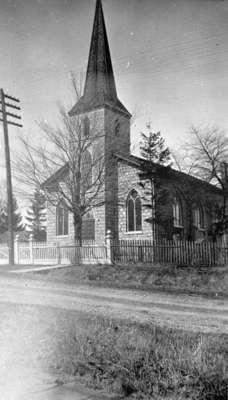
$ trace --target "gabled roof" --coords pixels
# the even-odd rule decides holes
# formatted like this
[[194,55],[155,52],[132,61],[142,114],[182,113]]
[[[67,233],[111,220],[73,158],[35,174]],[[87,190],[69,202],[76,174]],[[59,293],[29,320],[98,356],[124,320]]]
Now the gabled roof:
[[42,183],[42,187],[45,188],[51,187],[62,180],[67,174],[69,170],[69,164],[67,163],[60,168],[53,174]]
[[118,98],[112,64],[106,29],[103,12],[101,0],[97,0],[91,41],[87,71],[83,96],[82,96],[69,113],[70,116],[76,115],[82,113],[98,108],[106,106],[114,108],[130,117],[131,115]]
[[212,184],[188,174],[174,169],[170,167],[165,166],[154,163],[151,163],[144,159],[143,158],[132,155],[127,155],[127,156],[120,154],[115,154],[116,158],[119,160],[139,169],[143,169],[147,163],[149,168],[152,167],[158,173],[162,173],[162,177],[167,176],[167,178],[179,179],[187,181],[190,183],[196,184],[206,189],[214,192],[218,194],[221,194],[221,189]]
[[[140,157],[132,155],[124,155],[115,153],[114,156],[121,162],[126,163],[131,166],[142,170],[148,162],[148,167],[152,166],[157,173],[162,173],[162,176],[170,179],[174,179],[183,180],[190,183],[198,185],[206,190],[208,190],[221,195],[221,189],[207,182],[188,174],[181,172],[170,167],[163,166],[155,163],[150,163],[146,160]],[[45,181],[42,185],[44,187],[50,187],[63,179],[69,171],[69,166],[67,162],[64,166],[59,169]]]

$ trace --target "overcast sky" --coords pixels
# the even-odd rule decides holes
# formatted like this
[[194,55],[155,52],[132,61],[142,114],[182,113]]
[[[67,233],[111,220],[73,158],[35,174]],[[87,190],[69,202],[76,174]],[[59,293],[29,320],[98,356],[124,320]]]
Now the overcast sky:
[[[136,118],[132,127],[132,143],[136,145],[140,138],[140,132],[149,120],[156,131],[160,130],[170,146],[178,146],[191,124],[217,124],[228,131],[228,114],[227,110],[228,84],[228,0],[179,0],[102,0],[118,93],[120,99],[131,113],[136,111]],[[20,98],[24,125],[23,132],[37,140],[40,134],[35,121],[44,118],[53,123],[57,122],[57,105],[58,101],[71,105],[72,98],[69,81],[69,71],[79,73],[86,70],[95,5],[95,0],[0,0],[0,37],[1,59],[0,68],[1,86],[8,93]],[[18,137],[23,130],[10,127],[10,141],[13,151],[18,147]],[[1,164],[4,164],[3,140],[1,134]]]

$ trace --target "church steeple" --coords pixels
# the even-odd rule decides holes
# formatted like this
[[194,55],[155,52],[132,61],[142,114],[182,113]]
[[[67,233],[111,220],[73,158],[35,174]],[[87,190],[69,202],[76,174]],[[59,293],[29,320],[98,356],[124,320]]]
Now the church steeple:
[[117,96],[116,88],[111,59],[105,24],[102,6],[101,1],[97,0],[96,7],[94,23],[89,56],[85,86],[85,90],[84,95],[87,96],[102,95],[111,100],[116,100]]
[[104,106],[112,107],[130,117],[130,114],[120,101],[117,96],[115,81],[109,47],[103,12],[101,0],[97,0],[91,42],[84,91],[83,95],[69,113],[71,116],[89,111]]

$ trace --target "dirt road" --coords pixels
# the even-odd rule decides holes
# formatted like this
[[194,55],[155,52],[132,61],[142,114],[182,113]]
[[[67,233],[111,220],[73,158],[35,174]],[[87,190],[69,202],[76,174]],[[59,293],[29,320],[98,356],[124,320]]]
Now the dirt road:
[[204,298],[189,296],[168,295],[164,293],[150,293],[131,290],[110,289],[81,286],[73,286],[29,279],[22,276],[5,275],[0,274],[0,371],[0,400],[69,400],[74,399],[83,400],[102,399],[99,395],[94,397],[90,392],[86,393],[75,388],[69,388],[59,385],[58,376],[50,374],[49,366],[53,365],[53,371],[57,371],[62,362],[62,355],[68,359],[68,353],[62,348],[67,348],[66,343],[77,325],[78,312],[104,316],[126,320],[150,323],[163,326],[177,327],[189,330],[219,333],[228,333],[228,300],[209,300]]
[[181,295],[173,295],[162,293],[152,293],[129,290],[110,289],[86,286],[71,286],[64,284],[46,282],[27,279],[18,279],[14,277],[1,277],[0,286],[0,302],[17,303],[31,305],[37,305],[75,311],[79,311],[127,320],[151,323],[162,326],[176,327],[188,330],[205,332],[222,333],[228,333],[228,300],[224,300],[208,299],[197,296]]

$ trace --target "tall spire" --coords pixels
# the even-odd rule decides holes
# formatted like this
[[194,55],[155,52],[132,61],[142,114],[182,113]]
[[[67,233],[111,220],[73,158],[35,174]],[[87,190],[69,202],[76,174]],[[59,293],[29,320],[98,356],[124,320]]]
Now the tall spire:
[[103,95],[111,100],[115,100],[117,97],[116,89],[113,71],[110,53],[105,24],[102,6],[101,1],[97,0],[96,7],[90,50],[86,79],[84,95],[89,95],[89,96],[97,94]]
[[84,91],[83,95],[70,112],[69,114],[73,115],[88,111],[103,106],[111,106],[130,116],[130,114],[118,99],[117,94],[113,70],[105,24],[101,0],[97,0],[91,41],[90,48]]

